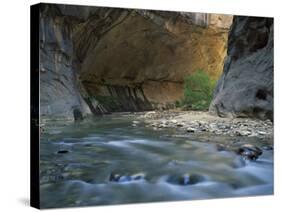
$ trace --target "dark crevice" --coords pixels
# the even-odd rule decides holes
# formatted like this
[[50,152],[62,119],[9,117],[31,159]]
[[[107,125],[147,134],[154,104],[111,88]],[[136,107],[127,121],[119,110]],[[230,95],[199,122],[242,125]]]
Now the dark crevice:
[[262,100],[266,100],[267,98],[267,92],[264,90],[258,90],[256,93],[256,98]]

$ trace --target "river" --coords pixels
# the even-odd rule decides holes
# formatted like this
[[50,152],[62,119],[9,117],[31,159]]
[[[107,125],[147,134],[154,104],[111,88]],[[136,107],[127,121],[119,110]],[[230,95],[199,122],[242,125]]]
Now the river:
[[266,141],[255,138],[234,137],[190,134],[183,136],[177,136],[176,132],[168,129],[156,131],[146,127],[141,123],[136,127],[132,125],[133,116],[111,115],[101,117],[91,118],[78,123],[63,121],[46,121],[40,141],[40,199],[42,208],[67,207],[79,206],[100,205],[163,201],[189,200],[262,195],[269,195],[273,193],[273,150],[263,150],[263,154],[255,161],[245,160],[240,156],[230,151],[217,151],[216,142],[225,143],[229,142],[252,143],[261,147]]

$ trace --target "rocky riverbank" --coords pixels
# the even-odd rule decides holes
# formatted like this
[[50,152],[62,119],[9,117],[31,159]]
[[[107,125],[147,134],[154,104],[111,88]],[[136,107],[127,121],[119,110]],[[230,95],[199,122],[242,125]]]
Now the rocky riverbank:
[[[147,127],[151,127],[155,130],[159,130],[168,128],[172,128],[177,129],[182,132],[191,133],[210,133],[218,135],[241,136],[271,138],[273,134],[273,123],[269,120],[264,121],[255,119],[245,118],[223,118],[211,115],[207,112],[197,111],[182,111],[172,110],[170,111],[151,111],[138,116],[137,115],[137,119],[144,121]],[[137,126],[138,121],[133,122],[133,126]]]
[[176,131],[170,136],[175,137],[187,137],[185,138],[195,137],[200,140],[201,137],[202,142],[210,142],[216,144],[217,151],[229,151],[234,152],[247,160],[255,160],[262,154],[264,150],[273,150],[273,123],[269,120],[261,121],[261,120],[246,118],[221,118],[202,111],[187,111],[172,110],[168,111],[152,111],[136,115],[136,119],[131,123],[134,128],[143,123],[147,127],[157,131],[165,131],[172,130]]

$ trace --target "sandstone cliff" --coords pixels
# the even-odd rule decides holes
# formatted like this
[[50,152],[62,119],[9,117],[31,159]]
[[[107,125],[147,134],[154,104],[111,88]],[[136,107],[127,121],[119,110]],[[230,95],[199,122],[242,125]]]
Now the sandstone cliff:
[[221,116],[244,117],[256,117],[262,119],[269,119],[273,120],[273,18],[249,17],[238,16],[233,18],[233,24],[229,34],[227,56],[224,67],[223,73],[218,83],[214,94],[214,98],[210,106],[210,111]]
[[183,96],[183,81],[185,76],[199,69],[203,69],[213,78],[218,78],[222,71],[224,58],[226,54],[227,34],[232,21],[232,16],[195,13],[169,12],[141,10],[131,10],[123,9],[41,4],[40,17],[40,61],[41,115],[72,116],[73,108],[78,108],[83,114],[94,113],[102,113],[114,111],[133,111],[146,110],[158,107],[173,107],[174,102]]

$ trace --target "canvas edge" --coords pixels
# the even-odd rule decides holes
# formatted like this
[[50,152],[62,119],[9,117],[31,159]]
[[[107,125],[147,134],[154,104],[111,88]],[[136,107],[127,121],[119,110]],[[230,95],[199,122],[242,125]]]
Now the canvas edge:
[[40,154],[39,147],[39,141],[40,137],[39,132],[39,12],[40,4],[30,5],[30,206],[39,209],[40,207],[40,194],[39,171]]

